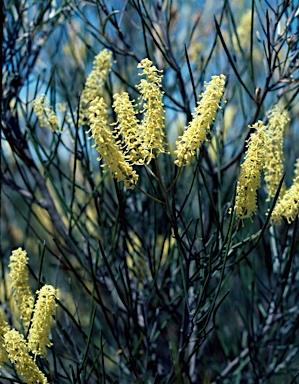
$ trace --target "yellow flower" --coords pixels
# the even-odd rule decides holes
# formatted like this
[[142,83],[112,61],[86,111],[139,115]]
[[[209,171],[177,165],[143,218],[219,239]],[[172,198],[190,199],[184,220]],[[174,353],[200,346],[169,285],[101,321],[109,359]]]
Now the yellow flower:
[[32,294],[29,282],[29,275],[27,265],[28,261],[27,252],[19,248],[16,250],[12,251],[12,255],[10,257],[10,262],[9,266],[10,270],[10,276],[12,283],[13,293],[19,309],[24,326],[28,326],[30,321],[34,303],[34,298]]
[[[265,165],[264,170],[265,180],[268,191],[268,196],[266,201],[268,201],[275,196],[275,195],[284,172],[283,159],[283,143],[284,129],[286,125],[290,120],[288,116],[286,111],[281,110],[277,105],[268,113],[269,121],[266,131],[266,144]],[[284,183],[280,192],[280,196],[283,196],[285,189]]]
[[4,338],[4,345],[9,357],[10,361],[15,364],[16,370],[18,374],[23,376],[24,380],[24,383],[31,384],[35,384],[39,383],[46,384],[47,380],[45,376],[39,369],[29,354],[28,348],[25,340],[23,335],[13,329],[5,333]]
[[257,132],[252,134],[247,144],[247,151],[242,165],[241,166],[241,173],[238,181],[235,208],[237,216],[241,219],[249,218],[256,212],[257,204],[257,191],[260,185],[261,173],[263,168],[265,155],[265,148],[264,144],[265,140],[265,127],[261,121],[259,121],[251,127],[257,129]]
[[106,105],[103,98],[96,97],[90,104],[90,109],[89,107],[90,114],[89,118],[90,122],[90,129],[87,133],[91,132],[91,136],[95,141],[94,145],[100,156],[97,160],[101,160],[103,158],[106,164],[109,168],[113,176],[118,182],[123,180],[126,187],[133,189],[138,180],[138,176],[136,172],[128,161],[128,159],[120,147],[116,142],[112,132],[108,125],[108,118],[106,109]]
[[7,352],[6,352],[4,344],[3,337],[10,329],[9,325],[5,319],[4,321],[4,317],[1,311],[0,314],[0,369],[2,365],[7,362],[8,358]]
[[210,129],[210,125],[214,122],[218,109],[222,109],[220,104],[225,90],[224,86],[226,77],[223,75],[218,76],[212,76],[212,80],[208,83],[205,83],[206,91],[200,95],[201,99],[197,104],[198,104],[193,114],[193,118],[184,132],[182,136],[181,135],[176,143],[177,148],[174,152],[177,158],[174,163],[180,167],[189,165],[191,160],[195,156],[196,151],[200,149],[202,144],[206,138],[206,136]]
[[299,157],[295,164],[295,175],[292,186],[287,190],[281,199],[279,199],[274,208],[271,217],[272,222],[275,224],[280,224],[283,217],[286,218],[289,224],[294,221],[296,217],[299,213]]
[[141,125],[141,134],[142,136],[144,149],[148,151],[147,158],[144,163],[149,164],[152,158],[156,157],[161,153],[167,153],[165,146],[164,139],[166,136],[164,131],[165,127],[164,121],[165,117],[164,105],[162,101],[163,95],[164,94],[161,90],[162,75],[158,75],[159,70],[155,67],[149,59],[145,58],[136,66],[143,69],[142,73],[138,75],[145,75],[147,79],[141,79],[140,83],[136,86],[141,95],[141,100],[143,104],[143,119]]
[[[139,165],[144,164],[144,159],[148,156],[148,151],[144,147],[139,125],[139,121],[135,115],[134,106],[132,102],[129,98],[129,94],[125,92],[121,94],[114,94],[114,104],[112,105],[117,115],[117,119],[115,133],[115,138],[122,138],[124,143],[123,147],[129,154],[129,159],[135,164]],[[121,143],[120,139],[117,143]]]
[[56,302],[55,304],[56,290],[50,285],[44,285],[38,292],[37,290],[38,297],[35,305],[32,319],[32,323],[29,331],[28,340],[28,346],[31,351],[36,355],[46,355],[46,346],[51,346],[52,344],[49,339],[50,330],[54,322],[52,317],[55,312]]
[[100,95],[103,85],[111,68],[112,62],[112,52],[105,49],[96,56],[93,62],[93,69],[89,75],[86,80],[85,86],[80,98],[80,115],[79,124],[85,124],[88,122],[90,102]]
[[44,128],[48,128],[54,132],[54,131],[58,131],[59,126],[59,122],[57,117],[52,108],[49,104],[49,102],[45,94],[40,96],[33,101],[33,109],[38,118],[40,125],[40,127]]

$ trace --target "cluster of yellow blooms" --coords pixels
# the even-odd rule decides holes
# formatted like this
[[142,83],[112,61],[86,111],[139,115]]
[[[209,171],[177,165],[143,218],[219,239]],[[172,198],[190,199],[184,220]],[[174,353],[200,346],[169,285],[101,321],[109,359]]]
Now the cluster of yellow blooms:
[[37,300],[33,311],[32,322],[28,337],[28,346],[31,351],[36,355],[46,355],[46,346],[50,347],[52,344],[49,339],[50,330],[54,322],[52,316],[55,312],[56,303],[55,303],[56,291],[53,286],[49,285],[45,285],[37,292]]
[[0,315],[0,368],[4,363],[8,361],[8,357],[7,352],[5,348],[3,341],[2,343],[5,334],[10,331],[10,328],[7,322],[4,317],[4,314],[1,310]]
[[[141,123],[136,116],[135,102],[131,101],[127,92],[113,95],[114,100],[113,107],[117,116],[117,121],[109,125],[116,126],[113,132],[109,129],[106,103],[102,98],[97,97],[89,103],[89,116],[91,136],[95,141],[95,147],[100,154],[99,161],[102,157],[115,178],[119,181],[124,181],[126,188],[134,188],[139,176],[132,168],[132,164],[137,165],[149,164],[152,159],[163,153],[168,153],[165,142],[165,116],[164,105],[162,101],[163,93],[161,89],[162,77],[162,72],[157,69],[150,60],[145,58],[137,66],[142,69],[141,75],[145,76],[136,87],[139,90],[143,116]],[[207,90],[201,95],[201,99],[195,109],[193,121],[189,125],[177,142],[177,149],[174,153],[178,156],[174,163],[180,167],[188,165],[200,147],[216,117],[225,89],[225,75],[213,76],[211,82],[205,85]]]
[[235,206],[236,213],[239,218],[244,219],[252,216],[256,212],[257,204],[257,191],[260,185],[261,173],[264,165],[265,151],[264,143],[265,139],[265,127],[261,120],[252,126],[257,132],[251,135],[251,136],[247,143],[247,152],[243,163],[241,166],[241,171],[237,186],[237,190]]
[[164,142],[165,134],[164,130],[165,126],[164,122],[165,118],[165,112],[163,107],[164,105],[162,101],[163,93],[161,90],[162,75],[159,75],[158,72],[162,73],[155,67],[148,58],[144,59],[138,64],[137,68],[142,68],[143,70],[140,75],[145,75],[147,79],[141,79],[140,84],[135,87],[140,91],[143,107],[143,118],[140,129],[140,132],[143,139],[143,147],[147,149],[148,153],[147,157],[144,160],[147,165],[153,158],[161,153],[167,153]]
[[80,98],[79,115],[79,125],[88,123],[89,112],[88,110],[91,101],[95,99],[100,94],[105,80],[111,68],[112,60],[112,53],[106,49],[104,49],[96,56],[93,62],[93,69],[89,75],[86,80],[85,86],[83,90]]
[[130,161],[134,164],[140,165],[144,164],[144,159],[147,157],[148,151],[145,147],[140,134],[139,129],[139,121],[136,116],[134,108],[136,105],[131,101],[127,92],[123,92],[122,94],[113,94],[114,102],[112,106],[117,114],[117,120],[115,124],[116,125],[115,134],[115,138],[119,140],[116,142],[121,145],[121,140],[123,137],[123,144],[122,149],[128,152]]
[[[283,140],[284,130],[286,125],[290,120],[288,116],[286,111],[282,110],[277,106],[275,106],[268,115],[269,121],[266,132],[266,140],[265,144],[266,148],[264,173],[264,177],[268,191],[268,197],[266,201],[270,201],[275,195],[278,188],[280,182],[283,176],[284,169],[283,162]],[[283,183],[280,193],[281,197],[285,191],[285,186]]]
[[53,131],[53,132],[58,131],[59,126],[59,122],[57,117],[52,108],[49,104],[49,100],[47,99],[46,95],[43,94],[37,98],[33,101],[33,109],[38,118],[40,125],[40,127],[44,128],[48,128]]
[[[264,171],[266,185],[268,190],[267,202],[274,197],[277,191],[282,178],[284,170],[283,163],[283,134],[285,126],[289,122],[289,118],[286,112],[276,106],[268,113],[269,122],[266,126],[260,121],[252,126],[257,131],[252,134],[247,144],[247,151],[242,165],[237,187],[236,199],[234,208],[238,217],[241,219],[249,218],[256,213],[257,205],[257,191],[260,185],[261,173]],[[289,223],[295,219],[299,212],[299,161],[298,159],[295,168],[295,176],[293,180],[293,184],[287,191],[284,185],[282,185],[278,199],[271,216],[271,222],[275,224],[280,223],[282,218],[285,217]]]
[[17,304],[20,311],[20,316],[23,323],[24,327],[28,327],[31,317],[34,305],[34,297],[31,290],[29,282],[29,276],[27,264],[28,264],[28,259],[26,251],[22,251],[20,247],[18,250],[13,250],[10,258],[10,262],[9,266],[10,270],[10,276],[12,284],[13,290],[13,294]]
[[106,109],[106,105],[103,98],[96,97],[90,104],[90,129],[87,133],[91,132],[91,137],[94,138],[96,148],[100,155],[99,160],[104,159],[114,177],[119,181],[124,181],[126,188],[133,188],[138,179],[138,175],[129,162],[127,157],[116,140],[107,122],[108,118]]
[[138,165],[147,164],[161,153],[167,153],[164,140],[165,136],[164,130],[165,126],[164,122],[165,118],[162,100],[163,94],[161,87],[162,76],[158,74],[157,68],[153,66],[151,60],[145,59],[139,63],[138,68],[143,68],[142,75],[147,76],[137,86],[141,95],[141,102],[143,106],[143,118],[141,122],[137,119],[136,114],[134,101],[131,101],[127,92],[113,95],[114,100],[113,107],[117,116],[117,122],[110,124],[116,128],[112,131],[109,127],[108,120],[107,107],[103,99],[98,96],[90,102],[89,113],[90,129],[87,133],[91,132],[91,136],[95,141],[95,146],[100,155],[99,160],[103,159],[114,177],[119,181],[124,181],[126,188],[134,188],[138,180],[138,174],[133,169],[132,164]]
[[274,223],[280,223],[283,217],[287,219],[288,223],[290,223],[295,220],[296,217],[299,213],[299,157],[295,164],[295,169],[293,183],[291,187],[286,190],[282,198],[278,200],[277,204],[276,204],[272,213],[271,218]]
[[48,285],[43,286],[37,293],[37,299],[34,306],[34,300],[29,283],[29,276],[27,266],[28,260],[26,251],[19,248],[12,252],[10,259],[10,275],[12,282],[13,294],[18,306],[25,330],[29,328],[27,341],[22,334],[14,329],[10,329],[8,323],[2,317],[0,320],[0,367],[9,359],[15,366],[17,373],[23,377],[25,383],[34,384],[39,383],[46,384],[47,380],[45,376],[38,368],[32,355],[46,355],[46,346],[52,345],[49,339],[50,328],[53,324],[52,316],[54,315],[56,305],[55,300],[57,292],[52,286]]
[[[105,80],[111,68],[112,62],[112,52],[105,49],[95,57],[93,64],[93,69],[86,80],[85,86],[80,97],[79,114],[79,125],[88,124],[90,102],[96,98],[101,92]],[[54,132],[62,132],[59,129],[59,121],[51,106],[50,105],[46,95],[42,94],[33,101],[33,109],[38,118],[41,127],[48,128]],[[68,116],[67,121],[71,120]]]
[[216,117],[217,111],[222,108],[220,104],[225,90],[224,86],[226,77],[223,74],[219,76],[212,76],[212,80],[208,83],[205,83],[206,91],[200,95],[201,99],[193,114],[193,118],[189,125],[185,130],[182,136],[181,135],[176,143],[177,148],[174,152],[177,157],[175,164],[180,167],[189,165],[191,159],[195,156],[196,151],[200,149],[202,144],[206,138],[207,133],[210,131],[210,127],[213,123]]
[[19,375],[23,376],[25,383],[30,384],[34,384],[39,383],[46,384],[47,380],[45,376],[39,369],[34,361],[34,359],[30,356],[28,346],[24,338],[24,336],[14,329],[12,329],[5,333],[3,337],[3,343],[8,355],[9,360],[15,365],[16,370]]

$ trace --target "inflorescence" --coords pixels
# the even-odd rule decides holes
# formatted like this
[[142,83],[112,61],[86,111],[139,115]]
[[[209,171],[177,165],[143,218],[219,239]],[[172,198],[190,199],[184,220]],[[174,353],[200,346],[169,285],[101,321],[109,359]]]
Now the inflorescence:
[[182,136],[181,135],[176,143],[177,149],[173,152],[177,157],[175,164],[180,167],[189,165],[191,160],[195,155],[197,150],[199,150],[205,140],[207,135],[210,131],[210,127],[214,122],[218,110],[221,109],[221,101],[223,97],[225,89],[224,85],[225,83],[225,78],[224,74],[219,76],[212,76],[212,80],[208,83],[205,83],[206,91],[200,95],[201,99],[193,114],[193,119],[185,130]]
[[237,216],[241,219],[249,218],[256,213],[257,205],[257,191],[260,185],[261,179],[261,173],[264,165],[265,153],[265,148],[264,144],[265,140],[265,127],[261,121],[259,121],[251,127],[257,130],[255,133],[251,134],[250,138],[247,143],[247,151],[242,165],[241,166],[241,173],[238,181],[235,208]]
[[21,332],[15,329],[11,329],[3,313],[0,313],[0,367],[9,360],[14,364],[17,373],[23,377],[24,383],[33,384],[39,383],[46,384],[47,380],[46,376],[42,373],[36,364],[35,359],[37,355],[46,356],[46,346],[52,346],[49,337],[51,328],[54,323],[53,316],[55,312],[57,292],[51,285],[44,285],[37,293],[37,299],[34,304],[34,297],[31,291],[29,281],[27,252],[19,248],[12,252],[9,265],[14,297],[19,310],[23,328],[28,334],[26,340]]
[[54,132],[59,130],[59,121],[56,114],[55,113],[52,108],[49,104],[49,101],[46,95],[42,94],[33,101],[33,109],[38,119],[41,128],[47,128]]

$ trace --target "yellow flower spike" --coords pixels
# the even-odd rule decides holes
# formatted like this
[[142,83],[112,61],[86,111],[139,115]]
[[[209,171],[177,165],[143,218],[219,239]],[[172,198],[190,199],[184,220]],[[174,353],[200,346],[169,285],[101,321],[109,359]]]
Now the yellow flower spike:
[[7,332],[3,337],[4,341],[4,345],[10,360],[15,366],[17,373],[24,377],[24,383],[31,384],[38,384],[36,383],[46,384],[47,380],[45,376],[39,369],[30,355],[28,349],[24,336],[14,329]]
[[36,355],[46,355],[46,346],[51,346],[52,344],[49,339],[50,330],[54,322],[52,317],[55,312],[56,302],[55,304],[56,291],[53,286],[49,285],[45,285],[36,293],[38,294],[36,303],[34,308],[31,327],[30,328],[28,338],[28,346],[31,351]]
[[265,127],[261,121],[259,121],[251,127],[257,129],[257,131],[251,135],[247,143],[247,151],[242,165],[241,166],[241,174],[240,174],[237,186],[237,191],[235,205],[236,215],[241,219],[249,218],[256,213],[257,203],[257,191],[260,185],[261,175],[264,163],[265,153]]
[[195,155],[197,150],[201,148],[202,144],[206,138],[206,136],[210,129],[210,125],[214,123],[218,109],[222,109],[220,104],[225,90],[224,86],[226,77],[223,75],[219,76],[212,76],[212,80],[208,83],[205,83],[206,90],[200,95],[201,99],[197,104],[198,104],[194,111],[192,120],[187,127],[176,143],[176,149],[174,152],[177,158],[174,163],[179,167],[185,166],[189,165],[191,160]]
[[80,113],[79,124],[85,124],[88,122],[89,114],[89,110],[90,102],[100,95],[101,90],[111,68],[112,64],[112,52],[104,49],[96,56],[93,62],[93,68],[91,72],[88,76],[86,80],[85,86],[80,98]]
[[37,98],[33,101],[33,109],[35,113],[38,118],[40,125],[40,127],[45,128],[49,128],[51,131],[56,132],[54,131],[59,131],[59,122],[57,117],[52,108],[49,104],[49,100],[47,99],[46,95],[43,94]]
[[[265,156],[265,163],[264,170],[265,180],[268,191],[268,196],[266,201],[270,201],[275,195],[284,172],[283,159],[283,143],[284,129],[286,125],[290,120],[286,111],[281,110],[277,105],[268,113],[269,122],[266,131],[266,146],[267,150]],[[283,184],[280,192],[280,196],[283,196],[285,189],[285,185]]]
[[129,162],[127,157],[116,142],[112,132],[108,125],[108,117],[106,109],[106,105],[103,98],[96,97],[90,104],[89,110],[90,114],[89,118],[90,122],[90,129],[87,133],[91,132],[91,136],[95,141],[94,145],[100,156],[98,160],[104,159],[114,178],[116,178],[118,182],[124,181],[126,188],[134,189],[135,185],[138,180],[138,175]]
[[0,367],[1,369],[2,365],[8,361],[8,357],[4,344],[3,337],[10,329],[9,324],[5,321],[3,317],[4,317],[2,313],[0,311]]
[[143,142],[140,133],[139,121],[135,115],[134,106],[133,102],[129,98],[129,94],[125,92],[121,94],[116,94],[113,96],[114,100],[114,104],[112,105],[117,115],[117,119],[115,133],[116,138],[122,137],[124,144],[124,149],[129,152],[129,159],[135,164],[140,165],[144,164],[144,160],[148,157],[148,152],[143,146]]
[[28,261],[27,252],[19,248],[16,250],[12,251],[12,255],[10,257],[10,265],[9,263],[10,272],[9,276],[10,276],[12,283],[13,294],[20,312],[21,318],[25,327],[29,325],[30,320],[34,304],[34,297],[31,290],[29,282],[29,274],[27,265]]
[[289,224],[294,221],[296,217],[299,213],[299,157],[295,164],[295,174],[292,185],[285,193],[282,198],[278,200],[272,212],[271,220],[275,224],[280,224],[283,217],[286,218]]
[[154,66],[150,60],[146,58],[139,63],[137,67],[142,69],[140,76],[145,75],[147,79],[141,79],[140,83],[136,86],[140,93],[143,106],[143,111],[144,113],[141,125],[141,133],[143,140],[144,149],[148,151],[147,158],[145,161],[146,164],[149,164],[152,158],[156,157],[161,153],[168,153],[165,147],[166,145],[164,141],[166,136],[164,131],[165,127],[164,121],[165,117],[164,105],[162,101],[163,95],[164,94],[161,90],[162,75],[158,75],[159,70]]

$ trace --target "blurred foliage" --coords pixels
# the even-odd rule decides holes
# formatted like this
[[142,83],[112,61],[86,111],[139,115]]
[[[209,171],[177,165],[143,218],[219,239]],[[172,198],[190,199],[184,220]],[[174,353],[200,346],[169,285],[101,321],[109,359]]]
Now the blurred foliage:
[[[236,186],[247,139],[253,130],[247,128],[259,120],[267,123],[267,113],[277,104],[288,111],[290,118],[284,137],[285,179],[288,188],[292,183],[294,162],[299,156],[298,101],[299,1],[250,1],[94,0],[79,1],[71,0],[4,0],[2,56],[1,209],[1,262],[0,305],[11,327],[22,330],[11,295],[8,267],[11,251],[19,247],[28,250],[32,286],[51,284],[59,289],[57,312],[47,359],[37,358],[36,362],[50,383],[295,383],[299,376],[299,282],[299,251],[298,218],[290,225],[284,220],[280,226],[271,226],[267,212],[275,206],[277,196],[268,203],[264,181],[258,193],[258,214],[251,220],[240,221],[228,211],[234,204]],[[90,127],[79,125],[78,108],[82,92],[94,58],[105,47],[113,53],[113,66],[100,93],[108,105],[109,118],[115,122],[112,94],[125,91],[138,102],[138,63],[146,56],[162,71],[166,128],[171,155],[162,154],[147,167],[139,167],[138,189],[128,190],[102,169],[86,132]],[[218,115],[209,137],[191,165],[178,172],[173,155],[177,138],[191,119],[198,97],[204,90],[204,82],[219,74],[226,75],[226,106]],[[61,131],[55,132],[40,126],[33,110],[33,100],[45,93],[59,121]],[[10,362],[1,367],[1,382],[23,382]],[[148,195],[167,202],[163,205]]]

